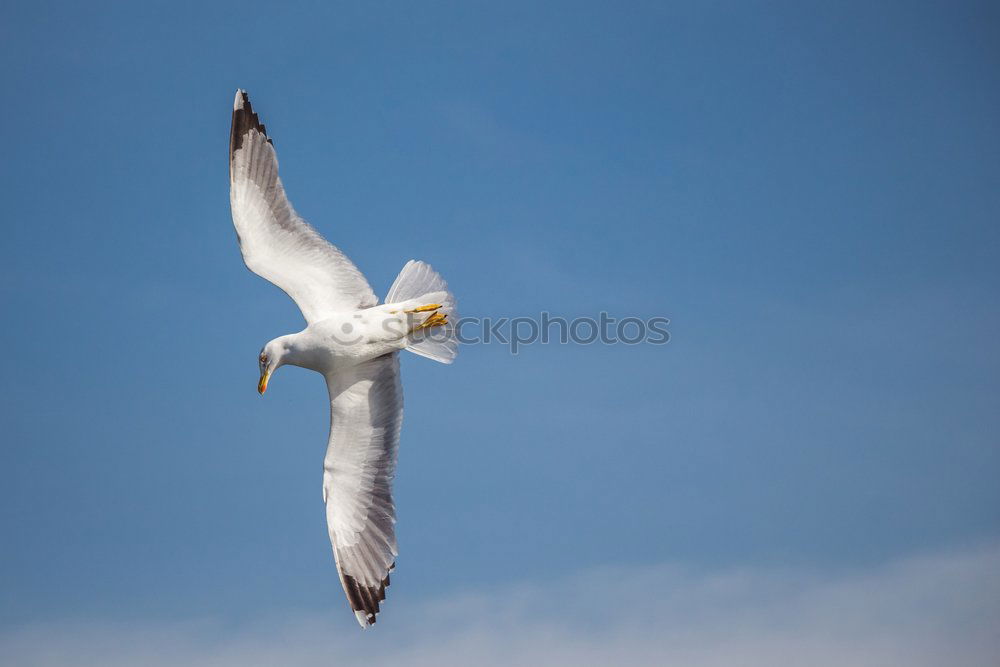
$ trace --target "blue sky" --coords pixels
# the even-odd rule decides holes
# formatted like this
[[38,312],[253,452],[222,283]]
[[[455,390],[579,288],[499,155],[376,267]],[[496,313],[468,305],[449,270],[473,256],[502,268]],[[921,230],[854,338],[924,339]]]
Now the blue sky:
[[988,3],[510,3],[78,3],[7,2],[0,11],[4,208],[0,266],[5,364],[0,415],[6,428],[0,455],[0,638],[48,623],[173,624],[208,618],[225,627],[313,613],[335,632],[353,624],[333,569],[320,494],[328,412],[322,378],[295,368],[277,374],[265,399],[256,396],[256,354],[265,341],[303,325],[291,301],[242,267],[229,214],[226,150],[233,92],[246,87],[275,140],[287,189],[299,212],[354,259],[380,295],[410,257],[430,261],[450,281],[465,315],[670,317],[671,342],[664,346],[530,346],[514,357],[501,345],[467,346],[450,368],[411,355],[403,361],[406,410],[397,483],[399,566],[378,631],[389,648],[422,606],[475,595],[498,598],[570,578],[675,567],[699,581],[715,572],[750,571],[761,579],[850,581],[921,556],[972,558],[1000,540],[1000,353],[1000,268],[1000,12]]

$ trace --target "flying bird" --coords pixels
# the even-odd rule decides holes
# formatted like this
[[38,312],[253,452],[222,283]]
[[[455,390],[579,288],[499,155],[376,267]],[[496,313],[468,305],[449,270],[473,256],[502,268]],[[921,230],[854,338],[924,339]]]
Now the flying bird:
[[411,260],[405,264],[381,305],[364,276],[344,254],[294,212],[280,181],[275,149],[245,90],[236,91],[229,150],[231,210],[245,266],[286,292],[300,308],[307,325],[302,331],[280,336],[267,343],[259,353],[259,394],[264,394],[275,371],[285,364],[317,371],[325,377],[330,399],[330,432],[324,463],[323,492],[329,536],[339,577],[352,610],[363,629],[375,623],[398,554],[395,533],[396,516],[392,492],[402,417],[403,400],[398,355],[404,349],[443,363],[452,363],[457,353],[455,300],[444,280],[427,263]]

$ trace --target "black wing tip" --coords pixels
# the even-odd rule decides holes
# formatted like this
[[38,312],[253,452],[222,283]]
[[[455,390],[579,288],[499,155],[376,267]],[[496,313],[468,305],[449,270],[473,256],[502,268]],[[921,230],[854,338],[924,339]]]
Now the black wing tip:
[[[346,594],[351,607],[362,627],[368,627],[375,624],[377,616],[380,610],[380,603],[386,599],[386,589],[390,584],[390,577],[388,573],[378,586],[368,586],[361,584],[352,576],[344,574],[343,581]],[[389,567],[391,572],[395,564]]]
[[267,134],[265,125],[260,122],[258,115],[254,112],[246,90],[238,89],[235,95],[231,129],[230,154],[230,163],[235,152],[241,148],[245,137],[251,129],[259,132],[267,139],[268,143],[273,143]]

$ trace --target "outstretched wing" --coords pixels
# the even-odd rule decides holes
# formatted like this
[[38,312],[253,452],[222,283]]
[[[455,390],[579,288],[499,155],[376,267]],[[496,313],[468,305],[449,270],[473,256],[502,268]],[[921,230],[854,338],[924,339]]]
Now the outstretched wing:
[[278,163],[273,145],[244,91],[238,90],[235,98],[230,143],[231,209],[243,258],[250,270],[278,286],[294,300],[309,323],[322,319],[333,312],[369,307],[377,304],[377,298],[362,274],[346,256],[297,215],[287,198],[278,175]]
[[398,353],[394,352],[327,376],[331,405],[331,427],[328,447],[324,463],[324,496],[329,533],[340,578],[350,604],[363,628],[374,623],[398,552],[394,529],[396,519],[392,493],[402,415],[402,389],[399,372]]

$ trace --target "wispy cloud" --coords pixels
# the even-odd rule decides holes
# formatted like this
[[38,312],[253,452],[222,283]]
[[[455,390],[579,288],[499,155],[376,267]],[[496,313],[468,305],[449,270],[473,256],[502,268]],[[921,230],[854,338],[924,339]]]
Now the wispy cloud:
[[1000,657],[1000,544],[973,550],[911,558],[850,575],[832,576],[787,571],[750,569],[698,574],[671,566],[588,571],[553,582],[477,592],[410,606],[399,604],[374,630],[364,633],[351,626],[347,612],[264,618],[236,626],[219,621],[157,622],[58,622],[14,629],[0,635],[0,653],[8,664],[29,665],[317,665],[365,663],[379,665],[467,665],[546,664],[557,665],[672,664],[693,667],[731,665],[855,665],[995,665]]

